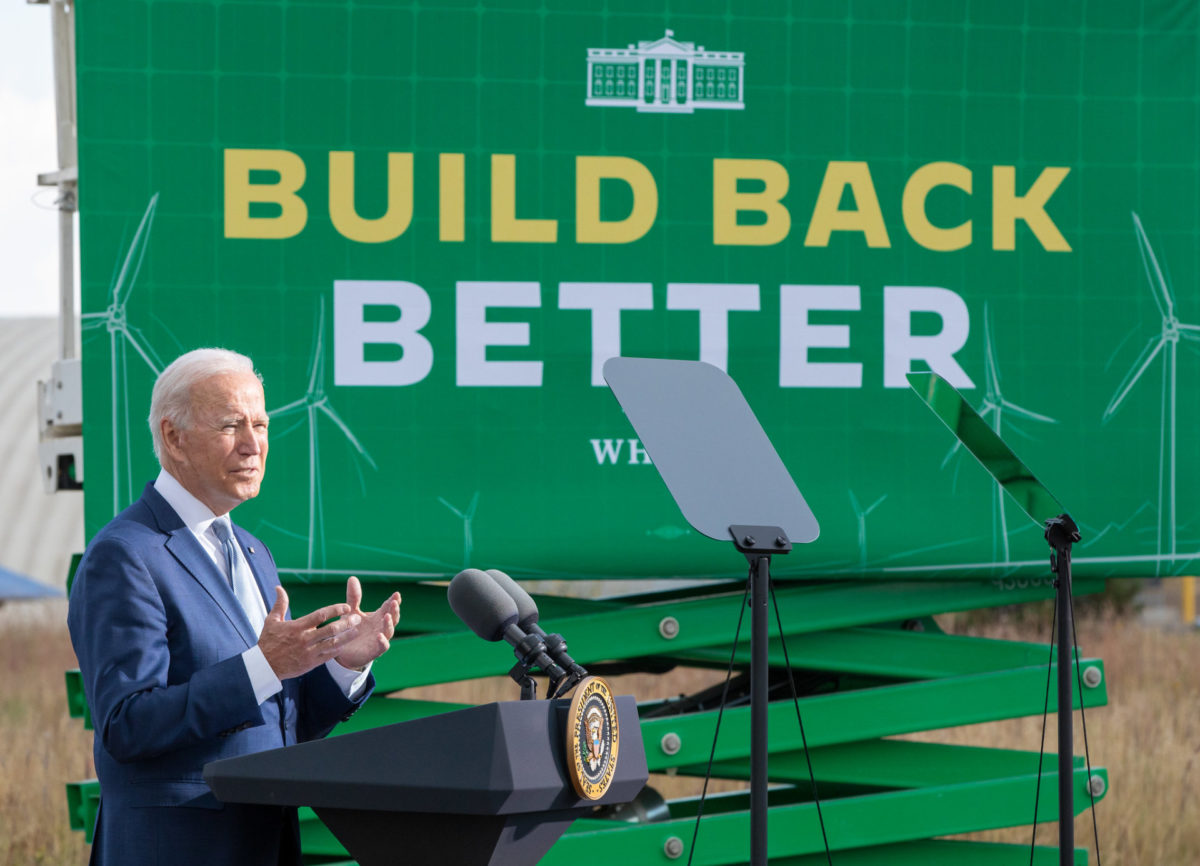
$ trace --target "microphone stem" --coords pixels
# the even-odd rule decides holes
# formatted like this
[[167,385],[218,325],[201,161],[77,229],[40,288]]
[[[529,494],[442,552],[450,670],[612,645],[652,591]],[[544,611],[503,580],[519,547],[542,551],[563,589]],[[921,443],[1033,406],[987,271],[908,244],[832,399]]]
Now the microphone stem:
[[504,637],[513,646],[515,655],[520,662],[528,666],[536,666],[550,678],[553,683],[562,679],[567,673],[546,652],[546,647],[540,636],[533,634],[526,634],[516,624],[511,624],[504,630]]

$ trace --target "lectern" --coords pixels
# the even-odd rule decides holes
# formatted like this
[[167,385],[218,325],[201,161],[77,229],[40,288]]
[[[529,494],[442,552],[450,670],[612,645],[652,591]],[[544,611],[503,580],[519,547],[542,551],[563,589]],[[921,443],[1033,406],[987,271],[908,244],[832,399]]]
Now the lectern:
[[649,779],[635,700],[631,695],[615,697],[621,743],[613,777],[606,792],[597,799],[581,799],[571,784],[568,765],[567,700],[500,702],[207,764],[203,775],[218,799],[227,802],[312,807],[360,866],[393,866],[397,864],[494,864],[500,866],[536,863],[572,823],[596,806],[632,801]]

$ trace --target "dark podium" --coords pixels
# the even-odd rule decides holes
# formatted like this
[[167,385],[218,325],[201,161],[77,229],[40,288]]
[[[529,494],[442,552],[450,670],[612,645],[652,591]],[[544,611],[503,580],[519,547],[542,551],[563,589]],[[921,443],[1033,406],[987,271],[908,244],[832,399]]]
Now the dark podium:
[[616,700],[620,739],[615,775],[606,793],[595,801],[578,797],[569,779],[565,730],[569,700],[499,702],[212,763],[205,766],[204,777],[218,799],[227,802],[312,807],[360,866],[392,866],[396,864],[536,864],[575,819],[586,815],[593,806],[632,801],[649,778],[634,697],[621,695]]

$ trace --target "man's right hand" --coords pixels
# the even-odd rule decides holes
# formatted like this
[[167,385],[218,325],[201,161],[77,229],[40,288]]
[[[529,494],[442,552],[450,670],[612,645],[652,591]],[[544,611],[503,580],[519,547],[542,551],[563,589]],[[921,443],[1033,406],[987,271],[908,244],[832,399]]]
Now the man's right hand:
[[343,603],[328,605],[297,619],[285,620],[289,597],[283,587],[278,585],[275,603],[265,620],[258,642],[258,646],[277,677],[282,680],[300,676],[338,655],[345,643],[354,638],[361,616],[351,613],[350,605]]

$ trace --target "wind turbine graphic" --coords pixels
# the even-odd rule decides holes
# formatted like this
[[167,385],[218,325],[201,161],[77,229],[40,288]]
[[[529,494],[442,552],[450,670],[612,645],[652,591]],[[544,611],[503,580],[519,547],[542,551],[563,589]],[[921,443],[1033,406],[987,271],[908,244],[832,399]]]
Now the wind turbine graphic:
[[1171,557],[1177,553],[1176,466],[1177,347],[1180,339],[1200,341],[1200,325],[1181,323],[1176,314],[1173,292],[1147,237],[1141,221],[1136,212],[1131,213],[1144,270],[1150,290],[1161,315],[1161,331],[1150,338],[1137,360],[1130,369],[1105,410],[1102,420],[1106,422],[1116,413],[1127,396],[1159,354],[1163,354],[1160,429],[1157,551],[1160,561],[1163,553],[1164,511],[1167,516],[1166,533]]
[[319,538],[321,566],[324,565],[325,522],[324,517],[319,442],[319,419],[321,415],[333,422],[353,448],[373,469],[377,469],[376,462],[331,404],[325,390],[324,334],[325,324],[325,302],[322,296],[315,330],[308,382],[304,396],[267,412],[271,418],[281,418],[304,413],[307,424],[309,451],[309,501],[308,542],[306,568],[312,570],[314,563],[314,553]]
[[[985,388],[985,394],[978,413],[998,435],[1002,436],[1003,420],[1006,412],[1021,418],[1053,424],[1057,423],[1056,419],[1029,410],[1005,398],[1001,390],[999,369],[996,356],[989,304],[985,303],[984,308]],[[996,482],[993,506],[994,519],[998,522],[998,536],[1001,541],[1003,562],[1010,561],[1010,554],[1005,510],[1006,506],[1004,489]],[[942,462],[944,468],[962,444],[956,441],[947,453]],[[1028,438],[1019,428],[1013,427],[1013,432]]]
[[867,559],[866,532],[866,517],[888,497],[886,493],[865,509],[861,507],[852,489],[847,491],[858,522],[858,544],[860,556],[859,561],[860,570],[865,568]]
[[468,506],[464,511],[458,509],[445,499],[439,496],[437,500],[463,521],[464,540],[463,545],[463,568],[469,567],[473,549],[472,523],[477,509],[480,494],[477,490],[472,497]]
[[113,513],[120,512],[122,504],[132,500],[132,474],[130,444],[128,349],[133,348],[156,378],[163,366],[161,361],[140,330],[129,322],[126,308],[144,261],[159,195],[155,193],[151,198],[110,286],[108,307],[102,312],[81,314],[81,331],[106,328],[110,341],[110,382],[112,427]]

